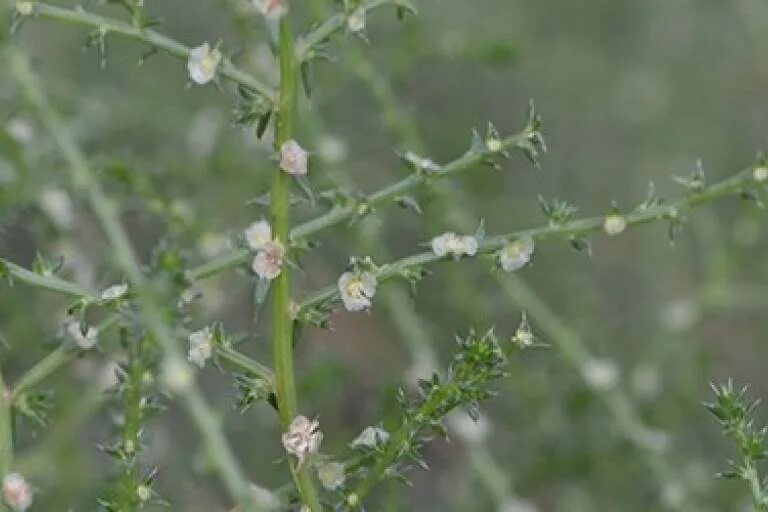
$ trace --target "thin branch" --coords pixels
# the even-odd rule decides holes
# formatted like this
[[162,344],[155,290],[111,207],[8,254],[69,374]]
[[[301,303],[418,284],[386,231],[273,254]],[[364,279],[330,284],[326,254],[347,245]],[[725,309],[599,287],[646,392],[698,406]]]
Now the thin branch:
[[31,286],[72,296],[80,299],[93,300],[98,300],[97,296],[76,284],[62,279],[54,275],[42,275],[22,267],[1,257],[0,260],[0,267],[4,267],[8,272],[11,277]]
[[[722,197],[741,192],[752,179],[753,168],[748,168],[723,181],[664,204],[639,209],[625,216],[627,226],[639,225],[661,220],[679,220],[686,210]],[[511,240],[529,237],[535,240],[557,237],[566,238],[582,236],[603,230],[604,217],[593,217],[568,222],[561,224],[549,224],[544,226],[486,238],[480,242],[478,253],[490,253],[500,249]],[[403,274],[413,268],[451,259],[450,255],[441,257],[429,251],[424,251],[381,266],[376,273],[376,277],[380,282]],[[330,285],[311,296],[301,304],[300,314],[313,307],[339,299],[339,293],[336,286]]]
[[[334,34],[344,28],[347,18],[345,13],[341,12],[332,16],[308,33],[300,37],[296,43],[295,52],[297,62],[304,62],[309,56],[311,51],[317,46]],[[367,13],[385,5],[402,5],[403,2],[396,0],[366,0],[362,6]]]
[[[42,2],[32,2],[32,12],[31,16],[83,25],[101,30],[107,34],[114,33],[141,41],[154,48],[163,50],[172,56],[185,60],[189,58],[190,48],[182,43],[152,29],[143,29],[123,21],[88,12],[81,7],[77,7],[72,9],[55,6]],[[235,66],[230,60],[224,59],[218,70],[218,74],[234,82],[248,87],[256,91],[272,103],[276,103],[276,94],[275,89]]]

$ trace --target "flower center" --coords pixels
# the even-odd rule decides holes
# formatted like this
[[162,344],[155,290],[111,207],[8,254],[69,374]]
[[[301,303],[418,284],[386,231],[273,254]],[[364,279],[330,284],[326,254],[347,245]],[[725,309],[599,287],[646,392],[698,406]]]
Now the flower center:
[[353,297],[358,298],[363,297],[365,294],[364,286],[361,279],[354,279],[347,284],[346,289],[347,294]]

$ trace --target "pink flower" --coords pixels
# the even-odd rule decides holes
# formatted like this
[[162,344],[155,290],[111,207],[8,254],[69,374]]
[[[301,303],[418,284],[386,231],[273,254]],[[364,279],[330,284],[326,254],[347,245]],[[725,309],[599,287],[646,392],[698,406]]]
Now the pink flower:
[[298,458],[298,466],[301,467],[309,455],[317,453],[323,438],[323,435],[319,428],[319,422],[316,420],[310,420],[302,415],[298,415],[292,421],[287,432],[283,433],[282,438],[283,446],[288,453]]

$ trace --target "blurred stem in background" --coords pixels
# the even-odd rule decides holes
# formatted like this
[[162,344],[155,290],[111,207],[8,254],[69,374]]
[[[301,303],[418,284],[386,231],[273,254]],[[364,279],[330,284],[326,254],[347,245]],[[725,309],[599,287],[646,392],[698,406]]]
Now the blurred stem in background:
[[[13,445],[12,402],[10,393],[5,384],[2,374],[2,369],[0,369],[0,480],[10,473],[13,462]],[[3,500],[0,498],[0,511],[5,511],[6,507]]]
[[247,511],[255,510],[247,481],[222,433],[220,423],[208,406],[194,382],[194,374],[179,352],[176,338],[160,313],[163,309],[140,269],[140,264],[121,222],[115,203],[107,197],[93,176],[85,156],[70,135],[66,127],[50,104],[37,77],[32,70],[27,56],[20,49],[10,46],[6,49],[5,56],[15,78],[26,94],[29,102],[36,108],[43,123],[59,146],[67,162],[73,187],[85,192],[90,206],[111,244],[118,264],[128,277],[136,292],[148,330],[159,344],[164,354],[164,366],[179,385],[173,390],[180,395],[188,412],[202,434],[207,453],[232,498]]
[[[291,270],[286,263],[273,284],[274,298],[273,348],[274,356],[274,385],[282,430],[287,431],[292,421],[297,415],[297,401],[294,371],[293,334],[293,320],[291,312]],[[280,152],[282,145],[293,138],[297,95],[298,65],[295,55],[293,34],[287,14],[280,19],[279,32],[280,90],[276,126],[275,149]],[[274,234],[280,243],[287,244],[289,240],[290,223],[289,214],[289,199],[292,177],[277,166],[274,171],[270,200],[272,223]],[[322,508],[307,465],[299,465],[299,461],[291,461],[291,469],[303,502],[313,512],[322,512]]]

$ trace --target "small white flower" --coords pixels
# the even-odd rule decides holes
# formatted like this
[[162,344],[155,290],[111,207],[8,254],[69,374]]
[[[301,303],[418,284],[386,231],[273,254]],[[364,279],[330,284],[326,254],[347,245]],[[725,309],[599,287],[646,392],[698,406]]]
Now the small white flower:
[[319,428],[319,422],[316,420],[310,420],[303,415],[299,415],[294,418],[289,427],[288,431],[283,433],[282,438],[282,442],[286,451],[297,458],[299,467],[302,467],[308,456],[317,453],[323,438],[323,435]]
[[524,237],[515,240],[504,246],[498,253],[499,264],[505,272],[513,272],[523,267],[530,262],[535,249],[534,240],[530,237]]
[[308,171],[308,154],[295,140],[291,139],[283,143],[280,149],[280,168],[289,174],[296,176],[303,175],[307,175]]
[[162,375],[163,381],[168,390],[174,393],[180,393],[186,391],[192,384],[194,379],[194,375],[192,370],[188,364],[182,360],[176,357],[166,359],[163,365]]
[[90,326],[86,326],[84,331],[79,321],[72,320],[66,326],[66,330],[69,335],[80,348],[86,350],[93,348],[98,341],[98,329]]
[[385,430],[379,427],[368,426],[350,443],[350,447],[355,448],[375,448],[375,447],[385,443],[389,440],[390,434]]
[[753,172],[753,177],[756,182],[761,183],[768,181],[768,168],[764,164],[755,168]]
[[318,477],[324,488],[330,491],[333,491],[338,489],[344,485],[346,476],[345,465],[339,462],[328,462],[321,465],[318,469]]
[[207,361],[212,355],[213,351],[213,334],[209,326],[205,328],[191,333],[188,338],[189,345],[188,352],[188,360],[202,369]]
[[121,298],[127,293],[128,289],[128,285],[126,283],[113,285],[109,287],[102,291],[100,297],[102,301],[110,301],[117,300]]
[[31,506],[33,499],[33,493],[32,489],[23,476],[17,473],[9,473],[4,477],[2,486],[4,502],[15,511],[25,511]]
[[583,377],[589,386],[596,390],[607,390],[612,388],[617,384],[619,377],[619,369],[615,362],[605,359],[591,359],[582,365],[582,373]]
[[198,85],[205,85],[214,79],[219,65],[222,59],[222,53],[217,49],[211,49],[209,43],[205,42],[204,44],[191,50],[189,54],[188,63],[188,71],[190,79]]
[[251,224],[244,232],[245,239],[247,244],[251,250],[256,251],[262,250],[268,242],[272,240],[272,233],[270,225],[266,220],[261,220]]
[[366,12],[365,7],[361,5],[352,11],[347,17],[347,26],[349,30],[354,33],[360,32],[365,29],[366,21]]
[[272,280],[279,276],[281,271],[285,254],[285,249],[282,243],[277,240],[271,240],[265,244],[262,250],[254,258],[252,264],[253,271],[262,279]]
[[447,232],[432,239],[431,244],[432,250],[434,254],[440,257],[444,257],[448,254],[453,254],[456,258],[464,255],[473,256],[477,253],[478,247],[478,242],[473,236],[467,235],[462,236],[452,232]]
[[375,276],[369,272],[356,273],[350,272],[346,272],[339,277],[338,286],[342,300],[346,309],[351,312],[358,312],[370,308],[372,304],[372,299],[377,291],[377,281]]
[[253,3],[256,9],[264,16],[269,19],[278,19],[285,15],[288,9],[287,0],[253,0]]
[[625,216],[619,213],[609,213],[605,218],[603,226],[605,233],[611,236],[617,235],[621,233],[625,230],[627,226],[627,222]]
[[38,203],[40,208],[49,218],[54,225],[61,230],[66,231],[71,230],[76,225],[76,215],[74,207],[70,198],[66,191],[56,188],[48,188],[41,192],[38,199]]

